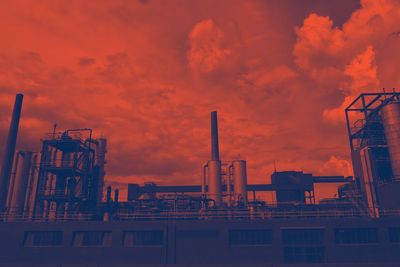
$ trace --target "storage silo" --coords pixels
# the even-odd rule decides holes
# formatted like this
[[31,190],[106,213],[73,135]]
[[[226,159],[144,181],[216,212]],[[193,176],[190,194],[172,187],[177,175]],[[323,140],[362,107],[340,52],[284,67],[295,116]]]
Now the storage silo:
[[400,180],[400,101],[394,101],[383,106],[380,113],[384,127],[384,131],[389,152],[390,159],[394,180]]
[[233,168],[233,172],[232,177],[233,175],[234,193],[234,199],[235,203],[239,204],[240,203],[246,205],[247,205],[247,178],[246,161],[244,160],[236,160],[232,162]]
[[18,151],[18,156],[19,156],[15,179],[13,183],[13,192],[11,197],[10,206],[10,212],[15,215],[19,216],[23,215],[25,202],[30,172],[32,164],[32,160],[33,152],[25,151]]

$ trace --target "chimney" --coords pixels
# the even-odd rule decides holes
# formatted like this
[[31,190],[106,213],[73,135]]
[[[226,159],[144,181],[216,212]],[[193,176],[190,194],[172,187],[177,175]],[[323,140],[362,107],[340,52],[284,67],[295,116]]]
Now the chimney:
[[16,144],[19,124],[20,117],[21,113],[23,98],[23,94],[17,94],[16,97],[13,111],[6,146],[5,144],[5,149],[4,153],[3,162],[0,174],[0,211],[4,211],[6,207],[6,203],[11,172]]
[[219,160],[219,153],[218,134],[218,130],[217,113],[216,111],[212,111],[211,114],[211,142],[212,140],[211,147],[211,160]]

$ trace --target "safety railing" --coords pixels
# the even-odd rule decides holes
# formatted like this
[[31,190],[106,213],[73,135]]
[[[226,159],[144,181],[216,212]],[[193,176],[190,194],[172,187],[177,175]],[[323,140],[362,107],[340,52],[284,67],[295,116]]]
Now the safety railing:
[[[0,213],[0,222],[46,222],[91,221],[143,221],[200,220],[258,220],[281,219],[334,218],[368,218],[370,215],[365,212],[357,210],[329,210],[307,211],[277,211],[225,210],[206,210],[208,211],[182,212],[144,212],[140,211],[136,212],[131,212],[105,213],[101,215],[90,213],[71,214],[66,216],[60,216],[56,217],[54,214],[47,217],[40,216],[22,215],[15,213]],[[379,215],[380,218],[387,217],[400,217],[400,210],[382,210]]]

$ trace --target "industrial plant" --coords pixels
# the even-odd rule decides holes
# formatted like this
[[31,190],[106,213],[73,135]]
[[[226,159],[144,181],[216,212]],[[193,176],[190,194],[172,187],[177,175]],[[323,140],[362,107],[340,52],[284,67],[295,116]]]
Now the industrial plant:
[[[300,171],[273,171],[270,184],[250,184],[247,175],[247,163],[245,159],[236,160],[220,159],[217,111],[211,111],[211,157],[199,163],[198,183],[190,185],[127,184],[127,200],[119,198],[119,188],[106,187],[107,138],[96,138],[95,129],[67,129],[60,131],[56,128],[41,139],[41,151],[16,150],[19,123],[23,118],[23,94],[16,95],[0,175],[0,266],[25,266],[45,264],[45,266],[134,266],[142,264],[154,266],[194,265],[233,266],[237,265],[280,266],[355,266],[400,266],[400,152],[400,92],[362,93],[344,111],[349,139],[354,175],[350,177],[331,175],[318,176]],[[335,198],[323,199],[317,202],[315,198],[316,184],[340,184]],[[274,199],[261,199],[262,192],[270,192]]]

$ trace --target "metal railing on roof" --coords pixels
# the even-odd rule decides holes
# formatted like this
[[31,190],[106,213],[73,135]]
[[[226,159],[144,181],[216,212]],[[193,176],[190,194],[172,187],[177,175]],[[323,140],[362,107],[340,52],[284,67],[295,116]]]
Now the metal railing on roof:
[[[98,215],[92,213],[74,214],[57,218],[53,217],[34,216],[20,215],[8,213],[0,213],[0,222],[60,222],[83,221],[103,221],[106,216],[108,221],[164,221],[187,220],[224,220],[228,221],[237,220],[258,220],[281,219],[291,219],[344,218],[368,218],[369,216],[365,211],[357,210],[328,210],[306,211],[258,211],[244,210],[240,211],[228,210],[211,210],[200,212],[162,212],[158,213],[152,212],[141,212],[117,213],[99,217]],[[395,210],[384,210],[380,211],[380,217],[400,217],[400,209]]]

